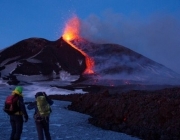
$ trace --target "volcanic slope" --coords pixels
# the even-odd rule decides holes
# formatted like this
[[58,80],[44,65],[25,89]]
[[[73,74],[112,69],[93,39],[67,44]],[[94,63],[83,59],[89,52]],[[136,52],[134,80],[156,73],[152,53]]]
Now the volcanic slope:
[[[113,81],[113,84],[130,84],[134,83],[139,84],[158,84],[162,85],[166,84],[175,85],[179,83],[180,81],[180,75],[175,72],[169,68],[165,67],[165,66],[154,61],[132,50],[121,45],[115,44],[97,44],[89,42],[83,39],[78,39],[80,40],[73,40],[72,42],[80,49],[87,53],[94,61],[94,70],[95,74],[94,78],[97,83],[101,81],[105,83],[109,84],[109,80]],[[96,79],[98,76],[98,80]]]
[[[77,39],[70,42],[84,52],[94,61],[94,66],[93,68],[94,74],[83,74],[87,67],[86,61],[86,57],[81,52],[74,48],[69,44],[61,38],[55,41],[49,41],[45,39],[39,38],[30,38],[21,41],[5,49],[0,52],[0,72],[2,80],[7,80],[12,78],[16,79],[17,78],[20,82],[23,78],[24,81],[34,80],[44,80],[61,79],[60,75],[61,71],[65,71],[72,75],[83,75],[84,77],[88,77],[88,81],[83,81],[85,82],[93,84],[109,85],[136,84],[162,84],[171,84],[175,85],[180,82],[180,75],[168,68],[140,54],[132,50],[120,45],[116,44],[97,44],[87,41],[83,39]],[[22,78],[24,76],[32,76],[28,77]],[[38,78],[33,78],[37,76]]]
[[76,74],[78,75],[82,73],[86,68],[85,56],[80,53],[80,52],[73,48],[61,38],[56,41],[49,41],[45,39],[39,38],[30,38],[21,41],[7,48],[6,48],[0,52],[0,67],[1,77],[5,79],[6,78],[8,79],[9,77],[17,75],[27,75],[29,76],[40,75],[45,77],[45,80],[53,78],[53,75],[56,75],[58,77],[60,71],[66,71],[71,74]]

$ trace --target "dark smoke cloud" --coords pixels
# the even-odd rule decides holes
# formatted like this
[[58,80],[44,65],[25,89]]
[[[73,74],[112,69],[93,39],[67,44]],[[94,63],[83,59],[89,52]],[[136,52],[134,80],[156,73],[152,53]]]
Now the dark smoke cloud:
[[136,15],[133,15],[129,17],[125,17],[124,15],[110,12],[106,12],[102,17],[98,17],[95,15],[91,15],[86,19],[82,20],[81,32],[81,36],[92,42],[97,43],[113,43],[122,45],[135,51],[157,62],[162,64],[180,74],[180,34],[180,20],[175,17],[171,15],[156,14],[146,18],[141,18]]

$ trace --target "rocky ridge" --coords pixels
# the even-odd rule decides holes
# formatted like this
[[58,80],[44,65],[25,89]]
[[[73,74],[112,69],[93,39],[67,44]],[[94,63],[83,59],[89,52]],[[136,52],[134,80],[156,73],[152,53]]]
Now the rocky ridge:
[[111,94],[106,90],[102,92],[96,93],[79,94],[61,95],[53,95],[49,96],[53,99],[62,100],[67,100],[73,102],[68,107],[68,109],[76,111],[90,115],[89,122],[90,123],[101,128],[114,131],[121,132],[147,140],[176,140],[180,139],[180,135],[179,131],[180,127],[180,120],[179,122],[180,114],[180,90],[179,86],[174,88],[167,88],[159,90],[150,91],[142,90],[134,90],[126,92],[119,94],[117,93]]
[[[89,84],[95,81],[94,85],[111,85],[116,86],[122,84],[141,84],[145,85],[154,84],[172,84],[176,85],[180,80],[180,75],[170,69],[132,50],[121,45],[115,44],[96,44],[80,38],[69,42],[65,41],[62,37],[55,41],[51,41],[41,38],[31,38],[25,39],[16,43],[15,44],[4,49],[0,53],[0,78],[3,80],[8,81],[9,84],[13,84],[15,85],[23,81],[27,82],[42,81],[58,79],[62,80],[60,74],[63,70],[71,75],[77,75],[84,78],[85,71],[89,65],[86,63],[87,57],[91,57],[87,60],[93,60],[94,66],[90,69],[95,73],[91,74],[88,74],[88,78],[85,82]],[[73,48],[73,44],[77,49]],[[80,49],[81,51],[77,50]]]
[[40,79],[47,80],[53,79],[55,78],[59,78],[59,74],[61,71],[65,71],[71,74],[72,75],[81,75],[84,71],[86,68],[85,56],[78,51],[72,47],[65,41],[61,38],[55,41],[49,41],[45,39],[41,38],[30,38],[21,41],[5,49],[0,52],[0,76],[5,80],[12,79],[12,84],[17,84],[16,80],[22,81],[18,79],[18,76],[27,76],[31,78],[29,78],[24,79],[28,82],[34,76],[38,76],[42,78]]

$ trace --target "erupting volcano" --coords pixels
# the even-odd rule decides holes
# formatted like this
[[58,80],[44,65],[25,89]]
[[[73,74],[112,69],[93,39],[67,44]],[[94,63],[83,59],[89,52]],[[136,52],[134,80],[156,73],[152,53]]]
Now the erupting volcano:
[[94,73],[93,69],[94,63],[93,59],[88,56],[85,52],[79,49],[72,43],[70,42],[73,40],[79,39],[80,38],[79,31],[80,27],[80,23],[79,19],[75,16],[73,18],[69,20],[66,24],[62,38],[71,46],[80,52],[85,56],[86,60],[86,67],[87,67],[84,73],[90,74]]
[[[18,42],[13,45],[8,47],[4,49],[0,52],[0,77],[1,79],[9,82],[14,80],[31,82],[32,81],[36,81],[51,80],[55,79],[64,80],[83,82],[83,84],[106,85],[110,86],[139,84],[143,85],[152,84],[178,84],[180,80],[180,76],[176,73],[170,69],[138,53],[123,46],[116,44],[97,44],[89,41],[80,36],[81,26],[82,26],[80,20],[75,16],[66,23],[62,37],[61,37],[55,41],[51,41],[41,38],[29,38]],[[81,80],[78,80],[80,76]],[[13,85],[16,82],[12,82]]]

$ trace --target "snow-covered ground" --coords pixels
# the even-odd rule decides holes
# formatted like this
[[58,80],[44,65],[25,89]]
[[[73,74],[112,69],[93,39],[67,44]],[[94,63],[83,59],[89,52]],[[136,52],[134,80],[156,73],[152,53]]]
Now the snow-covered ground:
[[[88,119],[90,116],[76,112],[68,110],[67,107],[70,103],[70,102],[61,101],[57,101],[55,100],[53,105],[52,106],[52,112],[50,120],[50,129],[52,140],[135,140],[139,139],[125,134],[106,130],[96,127],[88,123]],[[22,135],[21,140],[37,140],[37,135],[33,117],[34,110],[27,110],[29,115],[29,121],[26,123],[24,123],[23,131]],[[0,140],[8,140],[10,136],[11,130],[11,128],[9,120],[9,116],[2,111],[0,113]],[[50,89],[43,87],[43,88],[31,85],[32,86],[26,87],[28,86],[24,86],[24,100],[26,101],[30,101],[34,100],[34,94],[38,91],[42,90],[44,88],[45,89],[43,91],[50,92]],[[13,86],[11,87],[3,85],[0,85],[0,107],[3,108],[4,101],[7,95],[11,93],[11,92],[14,88]],[[57,94],[58,90],[62,92],[59,93],[67,93],[69,92],[57,89],[53,91],[51,88],[52,92],[53,92]]]

